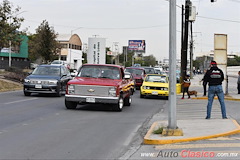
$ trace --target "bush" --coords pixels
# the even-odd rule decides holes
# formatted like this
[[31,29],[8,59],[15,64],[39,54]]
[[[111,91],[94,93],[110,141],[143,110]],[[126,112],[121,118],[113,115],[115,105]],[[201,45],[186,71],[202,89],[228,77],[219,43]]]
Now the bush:
[[29,74],[28,73],[23,71],[23,70],[17,68],[11,67],[6,70],[7,71],[4,75],[5,78],[8,79],[19,82],[23,82],[25,77]]

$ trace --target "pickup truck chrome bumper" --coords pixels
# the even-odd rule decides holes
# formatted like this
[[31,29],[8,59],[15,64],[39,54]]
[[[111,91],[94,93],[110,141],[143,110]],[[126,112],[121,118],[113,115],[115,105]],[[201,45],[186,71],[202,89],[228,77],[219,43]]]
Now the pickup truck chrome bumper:
[[118,103],[119,97],[108,97],[92,96],[88,96],[72,95],[67,95],[66,93],[65,98],[65,100],[68,101],[76,102],[81,103],[103,103],[114,104]]

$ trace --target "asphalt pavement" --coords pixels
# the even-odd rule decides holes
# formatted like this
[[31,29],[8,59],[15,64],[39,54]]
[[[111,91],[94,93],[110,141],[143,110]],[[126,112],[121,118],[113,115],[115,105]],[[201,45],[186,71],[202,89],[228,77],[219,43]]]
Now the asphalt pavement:
[[[182,94],[177,94],[177,127],[182,131],[183,135],[177,136],[164,136],[161,134],[155,134],[152,132],[160,128],[166,128],[168,125],[168,121],[157,121],[162,118],[157,115],[153,117],[151,126],[144,138],[143,143],[146,144],[154,144],[152,145],[161,144],[167,144],[184,142],[201,140],[231,135],[235,134],[240,133],[240,126],[237,121],[229,116],[228,119],[222,119],[220,105],[216,96],[213,103],[211,119],[205,119],[206,115],[207,96],[203,96],[203,87],[201,81],[203,75],[195,75],[191,80],[191,85],[189,90],[194,90],[198,92],[197,98],[193,95],[191,95],[191,99],[186,99],[187,95],[185,95],[185,99],[181,99]],[[240,94],[237,94],[236,85],[235,83],[231,82],[231,85],[229,85],[229,90],[227,95],[225,95],[225,100],[229,100],[240,101]],[[188,108],[191,107],[191,109]]]

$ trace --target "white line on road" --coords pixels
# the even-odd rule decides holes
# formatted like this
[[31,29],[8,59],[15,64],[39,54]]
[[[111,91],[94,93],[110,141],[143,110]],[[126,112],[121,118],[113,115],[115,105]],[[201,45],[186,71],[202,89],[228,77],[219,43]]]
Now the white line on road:
[[15,101],[10,102],[6,103],[3,104],[11,104],[21,102],[34,100],[39,98],[29,98],[31,99],[26,99]]

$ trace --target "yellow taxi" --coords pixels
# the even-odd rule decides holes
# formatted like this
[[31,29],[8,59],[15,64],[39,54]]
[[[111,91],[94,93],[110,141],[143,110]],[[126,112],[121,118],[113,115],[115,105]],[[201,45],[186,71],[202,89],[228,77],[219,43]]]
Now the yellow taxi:
[[[169,81],[168,76],[164,75],[154,74],[147,74],[140,89],[140,98],[144,98],[146,96],[160,96],[168,98],[169,94]],[[176,92],[179,93],[181,92],[181,85],[182,84],[178,83],[176,85]]]

